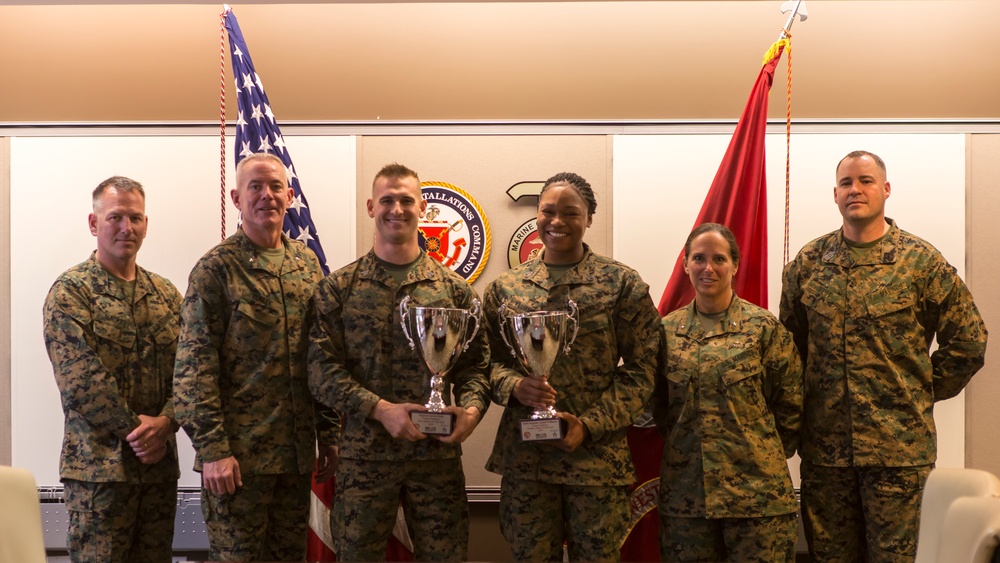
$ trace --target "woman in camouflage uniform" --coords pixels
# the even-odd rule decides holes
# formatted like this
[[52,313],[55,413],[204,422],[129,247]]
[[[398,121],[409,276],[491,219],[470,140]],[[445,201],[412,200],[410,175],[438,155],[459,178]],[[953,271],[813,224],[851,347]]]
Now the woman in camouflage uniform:
[[[660,344],[660,320],[647,288],[636,271],[612,259],[596,255],[582,241],[597,206],[590,184],[574,173],[561,173],[547,180],[539,198],[537,226],[544,248],[542,255],[501,275],[486,289],[484,309],[490,330],[492,399],[506,407],[486,469],[501,474],[500,526],[516,561],[562,561],[565,538],[570,561],[617,561],[629,516],[629,488],[635,476],[626,441],[626,430],[651,396]],[[526,377],[499,334],[498,309],[502,304],[512,313],[567,310],[569,298],[579,306],[579,330],[570,352],[557,359],[546,379]],[[562,439],[550,441],[522,441],[518,423],[530,415],[532,407],[554,406],[567,427]]]
[[661,554],[663,561],[794,561],[797,533],[796,500],[786,461],[796,451],[802,406],[802,366],[790,334],[770,312],[737,297],[732,289],[732,279],[739,267],[739,250],[730,229],[712,222],[697,226],[686,241],[684,266],[697,293],[691,304],[664,317],[665,341],[662,377],[658,377],[653,404],[657,425],[665,439],[661,468],[660,527]]

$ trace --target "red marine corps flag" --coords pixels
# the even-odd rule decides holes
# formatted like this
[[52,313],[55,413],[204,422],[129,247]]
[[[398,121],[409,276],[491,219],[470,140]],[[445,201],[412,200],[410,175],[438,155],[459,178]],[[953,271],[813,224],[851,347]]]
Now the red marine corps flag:
[[[765,157],[765,139],[769,95],[776,67],[783,51],[790,46],[788,31],[797,14],[804,20],[806,16],[800,0],[786,3],[781,10],[793,12],[779,40],[773,44],[764,56],[763,64],[715,177],[693,227],[706,222],[716,222],[727,226],[734,234],[741,251],[741,262],[748,265],[733,282],[735,292],[744,299],[767,309],[767,231]],[[622,545],[621,554],[623,561],[659,561],[658,515],[656,505],[659,488],[659,468],[664,442],[651,423],[644,426],[635,425],[628,429],[628,439],[638,479],[632,494],[632,517],[629,532]],[[694,290],[684,271],[682,250],[676,261],[658,308],[661,316],[688,304],[694,297]]]
[[[260,78],[253,65],[249,51],[234,13],[227,5],[223,14],[223,24],[229,40],[229,50],[236,86],[238,111],[235,142],[236,146],[235,163],[256,152],[269,152],[279,157],[286,168],[289,184],[295,194],[285,216],[283,229],[287,237],[304,242],[318,257],[324,273],[329,274],[327,262],[305,195],[302,190],[291,159]],[[333,481],[317,483],[314,478],[312,486],[307,551],[307,560],[311,562],[336,561],[330,527],[330,514],[335,488]],[[403,520],[399,517],[387,549],[387,561],[412,561],[412,547]]]
[[[788,41],[784,39],[774,44],[768,52],[761,70],[698,216],[692,227],[707,222],[724,224],[733,232],[740,249],[741,263],[748,266],[733,281],[734,290],[741,298],[767,309],[767,219],[765,153],[765,136],[767,121],[768,99],[776,66]],[[683,267],[684,254],[681,249],[658,308],[661,317],[688,304],[694,297],[694,290]]]

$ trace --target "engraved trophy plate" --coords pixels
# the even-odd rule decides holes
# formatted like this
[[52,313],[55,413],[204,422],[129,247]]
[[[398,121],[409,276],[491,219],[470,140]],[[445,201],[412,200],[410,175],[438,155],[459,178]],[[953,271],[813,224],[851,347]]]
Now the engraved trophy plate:
[[[399,306],[402,328],[411,348],[417,350],[431,373],[430,384],[430,398],[426,405],[427,411],[414,411],[410,413],[411,422],[423,433],[430,435],[450,435],[453,430],[455,414],[443,411],[448,406],[443,398],[445,374],[454,366],[462,352],[466,350],[478,331],[481,317],[481,306],[478,299],[473,299],[472,310],[452,308],[409,306],[410,297],[405,295]],[[474,322],[470,333],[469,326],[470,318]]]
[[520,422],[520,431],[522,441],[536,441],[559,440],[565,435],[567,425],[565,421],[560,418],[551,418],[549,419],[522,419]]
[[[538,311],[521,314],[505,314],[506,302],[498,311],[500,333],[512,354],[525,369],[530,377],[546,379],[552,367],[561,355],[569,352],[579,327],[577,304],[568,299],[569,311]],[[522,441],[560,440],[565,436],[566,422],[558,417],[555,408],[551,407],[535,407],[529,419],[520,420]]]

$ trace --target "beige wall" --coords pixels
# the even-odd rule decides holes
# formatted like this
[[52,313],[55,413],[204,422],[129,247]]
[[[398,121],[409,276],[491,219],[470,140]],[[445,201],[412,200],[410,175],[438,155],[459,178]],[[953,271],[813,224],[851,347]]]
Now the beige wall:
[[[785,22],[778,0],[757,1],[521,2],[426,2],[236,3],[235,9],[255,63],[283,120],[383,121],[388,120],[733,120],[741,109],[762,56]],[[217,121],[219,112],[219,1],[106,5],[77,0],[37,6],[32,2],[0,1],[0,122]],[[799,119],[997,118],[1000,114],[1000,2],[979,0],[808,0],[810,18],[793,26],[794,114]],[[771,104],[772,117],[785,114],[780,86]],[[227,77],[231,120],[234,116],[233,81]],[[785,63],[780,64],[775,83],[784,85]]]
[[967,245],[966,268],[969,286],[991,333],[991,340],[984,369],[973,379],[966,391],[966,438],[967,466],[1000,474],[1000,443],[997,439],[997,430],[1000,426],[1000,377],[1000,343],[1000,263],[997,259],[997,242],[1000,237],[1000,225],[997,220],[1000,215],[1000,161],[1000,135],[970,135],[968,156],[967,213]]
[[[10,465],[12,452],[11,443],[11,416],[10,407],[11,389],[10,306],[0,306],[0,465]],[[9,204],[10,186],[10,139],[0,136],[0,240],[10,240],[10,208]],[[0,244],[0,303],[10,304],[10,244]]]

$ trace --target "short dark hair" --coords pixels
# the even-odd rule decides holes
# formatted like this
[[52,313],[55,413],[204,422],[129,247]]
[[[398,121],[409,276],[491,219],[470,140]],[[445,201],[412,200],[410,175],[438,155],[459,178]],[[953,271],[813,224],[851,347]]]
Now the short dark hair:
[[92,202],[94,211],[96,212],[102,196],[109,188],[114,188],[119,192],[126,192],[137,191],[144,201],[145,195],[143,187],[139,182],[123,176],[112,176],[99,184],[92,192]]
[[685,262],[690,254],[690,248],[693,240],[702,234],[713,232],[720,234],[727,242],[730,248],[730,257],[734,264],[738,265],[740,261],[740,251],[734,235],[728,227],[718,223],[707,222],[699,225],[690,233],[685,243],[684,250]]
[[375,183],[379,178],[398,179],[413,177],[419,182],[420,182],[417,172],[399,163],[390,163],[382,167],[373,180],[373,188]]
[[571,172],[562,172],[551,177],[545,182],[539,195],[539,199],[552,185],[567,185],[576,190],[587,203],[588,211],[588,215],[592,215],[596,212],[597,204],[595,195],[589,183],[583,177]]
[[887,177],[885,161],[877,155],[868,151],[862,150],[856,150],[849,153],[840,160],[837,165],[836,170],[838,170],[843,161],[852,158],[860,158],[866,156],[871,157],[877,165],[882,171],[884,177]]

